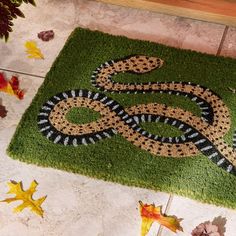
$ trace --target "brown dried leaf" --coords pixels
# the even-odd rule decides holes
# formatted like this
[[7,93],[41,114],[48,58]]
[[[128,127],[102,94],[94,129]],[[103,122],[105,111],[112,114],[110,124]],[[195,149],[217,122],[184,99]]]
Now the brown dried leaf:
[[215,225],[210,222],[200,223],[192,232],[191,235],[194,236],[203,236],[201,235],[208,236],[220,236],[220,234],[218,230],[218,226]]
[[0,117],[2,118],[6,117],[7,113],[7,111],[5,107],[6,106],[0,105]]

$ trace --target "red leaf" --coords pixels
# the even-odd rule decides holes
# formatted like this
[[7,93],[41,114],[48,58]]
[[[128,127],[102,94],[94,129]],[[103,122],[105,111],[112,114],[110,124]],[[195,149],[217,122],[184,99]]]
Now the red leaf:
[[18,77],[14,76],[12,76],[11,80],[9,82],[11,85],[13,90],[18,90],[19,88],[19,82]]
[[19,88],[19,80],[17,76],[12,76],[11,80],[9,81],[7,81],[3,73],[0,73],[0,91],[7,93],[11,95],[15,95],[16,96],[20,99],[23,99],[24,95],[24,91],[23,90]]
[[0,89],[5,88],[7,86],[8,82],[5,78],[4,74],[2,73],[0,73]]

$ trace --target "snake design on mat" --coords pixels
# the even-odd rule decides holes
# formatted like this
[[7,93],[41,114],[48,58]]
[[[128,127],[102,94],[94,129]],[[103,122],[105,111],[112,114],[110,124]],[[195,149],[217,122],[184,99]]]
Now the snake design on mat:
[[[153,70],[162,66],[163,62],[160,58],[138,55],[115,61],[109,61],[103,64],[94,71],[91,80],[92,85],[103,92],[116,93],[136,94],[155,93],[165,93],[180,96],[184,96],[197,104],[201,111],[201,118],[188,111],[178,108],[170,107],[160,103],[139,104],[134,106],[123,108],[119,103],[100,92],[94,92],[83,89],[77,89],[63,92],[54,96],[43,105],[38,116],[38,125],[41,132],[48,139],[58,144],[78,146],[83,145],[94,144],[102,139],[109,138],[118,133],[134,145],[155,155],[166,157],[181,157],[194,156],[201,153],[208,157],[213,162],[224,169],[228,172],[236,175],[236,152],[234,149],[236,145],[236,134],[234,134],[234,143],[233,148],[223,140],[224,135],[230,130],[231,122],[229,110],[220,97],[211,90],[200,85],[187,82],[160,82],[138,83],[122,83],[113,81],[112,76],[122,72],[129,72],[138,74],[142,74]],[[93,110],[99,112],[101,116],[98,120],[84,124],[77,124],[69,122],[66,118],[66,114],[74,107],[85,107]],[[144,129],[139,124],[143,122],[160,122],[171,125],[182,131],[183,135],[174,137],[164,137],[153,134]]]

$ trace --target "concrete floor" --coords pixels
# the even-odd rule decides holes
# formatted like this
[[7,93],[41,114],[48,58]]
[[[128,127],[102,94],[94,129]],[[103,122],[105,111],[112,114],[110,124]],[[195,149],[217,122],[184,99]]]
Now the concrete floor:
[[[0,121],[0,151],[1,155],[0,162],[1,171],[0,176],[0,191],[1,199],[7,197],[6,193],[8,189],[6,184],[10,179],[23,182],[26,189],[32,180],[37,180],[39,184],[36,198],[44,195],[48,196],[43,206],[46,216],[42,219],[27,210],[19,214],[12,213],[12,209],[16,204],[0,204],[0,236],[45,236],[74,236],[135,236],[140,235],[140,229],[141,221],[138,209],[138,201],[162,205],[166,213],[183,218],[182,225],[185,232],[176,234],[180,236],[189,236],[193,228],[201,222],[214,219],[227,229],[223,236],[236,236],[236,211],[204,204],[174,195],[137,188],[129,187],[93,179],[49,168],[42,168],[12,160],[4,153],[22,115],[36,93],[51,65],[62,48],[68,36],[75,27],[80,26],[117,35],[125,35],[131,38],[143,39],[158,42],[180,48],[185,48],[217,55],[236,57],[236,28],[188,19],[149,12],[141,10],[125,8],[86,0],[40,0],[36,8],[26,5],[21,6],[26,18],[16,20],[14,30],[8,43],[0,42],[1,59],[0,64],[0,70],[5,71],[9,76],[16,72],[21,77],[21,87],[26,89],[25,100],[19,101],[13,97],[0,93],[0,101],[8,109],[8,116]],[[30,60],[25,56],[24,41],[35,39],[45,56],[45,60]],[[46,43],[38,40],[36,36],[39,31],[53,29],[55,33],[55,39]],[[154,224],[148,235],[157,236],[170,236],[175,234],[168,230],[159,228],[158,224]]]

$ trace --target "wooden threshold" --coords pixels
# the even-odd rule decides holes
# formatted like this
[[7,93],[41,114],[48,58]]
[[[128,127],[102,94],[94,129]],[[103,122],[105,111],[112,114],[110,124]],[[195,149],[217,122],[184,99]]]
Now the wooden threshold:
[[98,1],[118,5],[130,7],[143,9],[157,12],[162,13],[184,17],[206,21],[218,23],[231,26],[236,26],[236,0],[96,0]]

